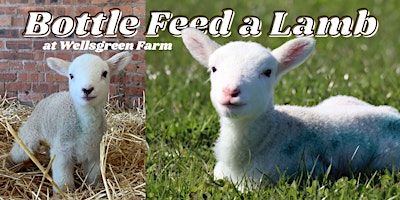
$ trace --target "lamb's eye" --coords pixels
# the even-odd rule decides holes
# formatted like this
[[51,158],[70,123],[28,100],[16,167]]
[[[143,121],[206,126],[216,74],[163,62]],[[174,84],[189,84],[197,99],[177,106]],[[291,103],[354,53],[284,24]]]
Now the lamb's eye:
[[214,72],[218,71],[217,70],[217,68],[213,66],[212,68],[211,66],[211,71]]
[[72,80],[74,77],[72,74],[69,74],[70,79]]
[[109,72],[105,71],[102,73],[102,77],[106,78],[108,73]]
[[268,69],[264,71],[263,74],[268,77],[270,77],[272,72],[272,70],[270,69]]

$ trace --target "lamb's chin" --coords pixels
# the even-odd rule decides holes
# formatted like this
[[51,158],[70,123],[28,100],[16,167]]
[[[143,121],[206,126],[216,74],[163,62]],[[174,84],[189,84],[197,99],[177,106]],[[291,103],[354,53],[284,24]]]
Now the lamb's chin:
[[228,104],[226,105],[220,104],[217,109],[218,113],[222,116],[229,118],[237,118],[241,116],[245,115],[246,111],[246,105],[244,104],[236,104],[238,105],[232,104]]
[[99,104],[99,98],[95,97],[81,97],[77,99],[76,98],[75,102],[77,105],[82,106],[94,106]]

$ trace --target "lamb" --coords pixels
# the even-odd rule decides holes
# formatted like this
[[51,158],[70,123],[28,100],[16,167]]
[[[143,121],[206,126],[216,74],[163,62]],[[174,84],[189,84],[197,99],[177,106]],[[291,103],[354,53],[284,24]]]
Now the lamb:
[[212,103],[220,117],[220,134],[213,149],[215,153],[216,163],[214,170],[214,179],[227,179],[234,183],[240,191],[248,191],[266,184],[275,182],[281,177],[295,177],[306,170],[313,175],[324,174],[330,168],[330,175],[335,177],[354,172],[362,172],[368,170],[393,169],[400,169],[400,114],[395,108],[388,106],[374,106],[356,98],[347,96],[341,96],[331,97],[316,106],[310,107],[283,105],[274,105],[273,97],[274,93],[274,86],[283,74],[303,63],[313,51],[316,41],[312,38],[295,38],[272,50],[268,49],[257,43],[237,41],[221,46],[198,30],[189,28],[182,31],[182,38],[185,45],[195,59],[210,70],[211,90],[210,94]]
[[[87,54],[82,55],[76,58],[71,62],[56,58],[48,58],[47,61],[48,66],[60,74],[69,78],[69,91],[58,92],[51,95],[39,102],[28,119],[19,130],[19,136],[31,152],[37,151],[41,140],[50,146],[50,157],[55,156],[52,167],[52,175],[55,182],[61,189],[66,191],[74,189],[74,179],[73,177],[75,162],[82,163],[84,173],[87,177],[87,183],[95,183],[99,180],[100,160],[100,144],[103,135],[106,131],[106,122],[103,109],[108,96],[108,91],[111,73],[112,74],[121,70],[131,61],[131,54],[128,52],[122,52],[115,55],[106,61],[95,55]],[[13,146],[10,152],[11,159],[15,164],[29,159],[28,155],[26,154],[18,143],[14,142]],[[53,186],[55,192],[57,188]]]

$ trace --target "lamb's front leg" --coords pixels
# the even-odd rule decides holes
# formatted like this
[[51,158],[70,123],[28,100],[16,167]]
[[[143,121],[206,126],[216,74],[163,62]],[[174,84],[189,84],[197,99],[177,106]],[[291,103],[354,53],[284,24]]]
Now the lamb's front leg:
[[[236,185],[239,191],[243,192],[255,189],[258,187],[259,182],[255,182],[251,177],[253,176],[248,177],[244,174],[246,173],[234,174],[224,163],[220,162],[217,162],[214,169],[214,180],[226,179],[230,181]],[[256,175],[252,173],[254,172],[247,172],[253,175]],[[262,176],[258,174],[257,174],[256,176]]]
[[227,178],[224,172],[227,169],[224,169],[224,167],[222,163],[223,162],[217,162],[214,168],[214,180],[218,180]]
[[[58,152],[57,154],[56,151],[51,151],[51,157],[56,154],[52,167],[52,176],[55,182],[61,189],[65,191],[70,190],[70,191],[75,188],[74,184],[74,180],[73,176],[75,163],[71,156],[71,155]],[[56,187],[53,186],[53,191],[57,191]]]

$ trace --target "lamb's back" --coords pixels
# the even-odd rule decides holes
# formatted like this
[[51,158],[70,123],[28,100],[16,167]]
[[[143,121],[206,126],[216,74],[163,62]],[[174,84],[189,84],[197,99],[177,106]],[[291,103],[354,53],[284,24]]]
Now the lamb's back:
[[309,156],[311,160],[318,158],[318,163],[326,167],[332,163],[332,172],[343,172],[349,165],[349,160],[352,160],[352,168],[355,170],[362,170],[367,167],[373,169],[381,169],[385,166],[392,164],[399,164],[400,156],[395,153],[400,151],[400,114],[392,109],[381,109],[383,107],[359,105],[338,105],[322,107],[276,106],[276,122],[281,123],[277,128],[277,132],[282,133],[281,139],[282,143],[278,145],[278,153],[281,158],[295,159],[299,159],[299,156]]
[[28,131],[36,135],[49,144],[54,145],[57,143],[62,143],[66,139],[70,140],[74,138],[76,134],[80,132],[80,127],[79,123],[73,103],[69,92],[61,92],[55,93],[42,100],[38,103],[28,119],[25,124],[21,127],[20,132]]

